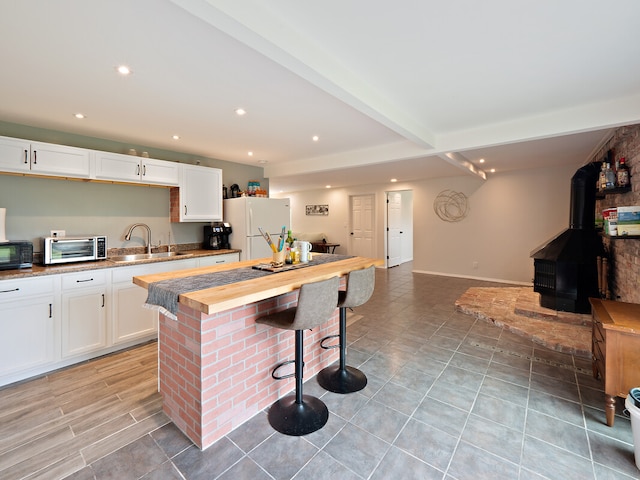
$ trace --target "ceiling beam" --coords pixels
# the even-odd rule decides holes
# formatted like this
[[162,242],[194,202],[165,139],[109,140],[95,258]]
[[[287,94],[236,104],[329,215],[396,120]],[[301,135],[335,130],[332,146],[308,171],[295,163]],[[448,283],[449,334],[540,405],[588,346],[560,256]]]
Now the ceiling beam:
[[471,174],[485,180],[487,179],[486,173],[482,170],[478,168],[472,163],[463,155],[457,152],[450,152],[446,153],[442,153],[438,154],[439,157],[451,164],[463,170],[467,173]]

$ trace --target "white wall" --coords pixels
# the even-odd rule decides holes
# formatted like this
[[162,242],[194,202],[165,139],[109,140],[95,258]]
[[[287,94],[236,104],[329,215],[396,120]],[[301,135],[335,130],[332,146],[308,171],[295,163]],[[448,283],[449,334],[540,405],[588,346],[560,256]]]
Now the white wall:
[[[413,267],[415,271],[529,284],[533,276],[533,262],[529,255],[538,246],[569,226],[570,180],[580,165],[492,174],[486,182],[471,176],[453,177],[391,185],[375,185],[282,194],[291,199],[292,213],[292,226],[295,231],[313,232],[324,231],[331,242],[340,243],[339,253],[348,253],[349,228],[349,196],[368,193],[375,194],[376,204],[376,228],[375,249],[377,258],[384,258],[384,233],[385,192],[411,190],[413,194]],[[460,222],[450,223],[440,220],[432,208],[437,194],[446,189],[462,192],[469,198],[470,209],[468,216]],[[306,204],[329,204],[329,217],[306,217],[304,209]]]

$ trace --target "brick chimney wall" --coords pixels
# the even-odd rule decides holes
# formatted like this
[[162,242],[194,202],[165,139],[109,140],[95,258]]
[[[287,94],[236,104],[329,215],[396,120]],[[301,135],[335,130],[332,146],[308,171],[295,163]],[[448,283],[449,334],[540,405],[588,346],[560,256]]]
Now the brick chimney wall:
[[[640,238],[625,239],[621,237],[614,239],[604,237],[604,245],[607,250],[610,264],[609,284],[612,300],[640,304]],[[603,199],[596,200],[596,213],[600,213],[603,209],[621,206],[640,206],[640,125],[632,125],[618,128],[602,150],[593,160],[597,161],[605,156],[606,152],[611,149],[614,155],[614,162],[624,157],[630,170],[632,191],[622,194],[609,194]]]

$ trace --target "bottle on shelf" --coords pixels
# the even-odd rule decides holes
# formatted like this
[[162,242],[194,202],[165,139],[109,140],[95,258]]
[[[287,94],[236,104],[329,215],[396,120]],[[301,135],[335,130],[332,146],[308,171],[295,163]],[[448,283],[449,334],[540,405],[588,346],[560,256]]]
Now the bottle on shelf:
[[610,163],[607,163],[605,174],[606,176],[606,189],[611,189],[615,188],[616,184],[616,177],[614,173]]
[[626,163],[624,156],[620,161],[619,167],[616,174],[616,186],[624,188],[629,186],[630,182],[629,168]]
[[601,169],[599,174],[598,183],[598,190],[603,192],[606,188],[606,163],[602,161]]
[[292,237],[292,233],[291,230],[288,230],[288,235],[286,239],[286,243],[289,247],[293,247],[293,243],[294,241]]

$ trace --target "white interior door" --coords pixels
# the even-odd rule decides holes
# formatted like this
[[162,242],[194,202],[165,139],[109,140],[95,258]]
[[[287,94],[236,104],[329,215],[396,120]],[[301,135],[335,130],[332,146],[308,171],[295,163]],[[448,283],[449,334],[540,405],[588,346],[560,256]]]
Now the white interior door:
[[401,237],[402,229],[402,196],[400,192],[387,192],[387,267],[397,266],[401,263],[402,241]]
[[374,231],[375,207],[373,194],[359,195],[350,197],[351,209],[351,224],[349,253],[353,255],[367,257],[371,258],[375,257],[374,238]]

